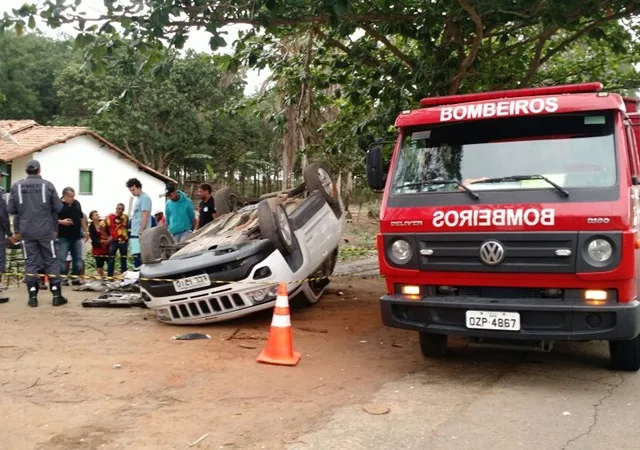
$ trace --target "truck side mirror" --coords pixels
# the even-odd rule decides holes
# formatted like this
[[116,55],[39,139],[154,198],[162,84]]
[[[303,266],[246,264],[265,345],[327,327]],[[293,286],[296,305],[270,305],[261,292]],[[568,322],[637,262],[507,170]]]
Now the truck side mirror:
[[380,192],[384,190],[385,182],[385,175],[382,151],[382,143],[374,143],[369,149],[367,153],[367,181],[370,188],[374,191]]

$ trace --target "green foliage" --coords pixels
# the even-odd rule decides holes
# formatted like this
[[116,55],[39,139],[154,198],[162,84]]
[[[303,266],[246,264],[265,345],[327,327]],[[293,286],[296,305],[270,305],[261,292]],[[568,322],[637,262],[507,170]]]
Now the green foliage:
[[[41,7],[25,6],[0,20],[0,30],[13,28],[20,34],[37,14],[54,28],[64,23],[74,23],[80,32],[74,43],[83,48],[90,68],[105,80],[112,76],[111,58],[122,48],[136,57],[132,73],[123,87],[98,86],[100,94],[85,93],[84,102],[108,115],[99,124],[108,133],[138,136],[109,116],[119,117],[135,105],[129,121],[150,129],[138,130],[160,154],[167,151],[158,135],[153,140],[147,135],[175,121],[179,138],[166,144],[174,149],[179,141],[197,153],[213,154],[226,170],[215,172],[230,179],[235,171],[270,173],[275,164],[267,162],[279,150],[272,139],[250,149],[249,141],[283,133],[298,153],[297,165],[302,157],[325,160],[333,169],[362,175],[364,151],[374,136],[394,137],[393,121],[399,112],[416,106],[421,97],[599,79],[610,89],[637,89],[640,85],[640,75],[634,66],[634,56],[640,52],[639,42],[630,38],[640,32],[640,1],[587,0],[580,2],[551,2],[539,0],[454,0],[447,2],[368,0],[264,0],[219,2],[160,0],[105,0],[106,13],[98,23],[76,11],[82,0],[69,3],[48,1]],[[233,74],[247,68],[271,68],[273,90],[251,102],[251,108],[270,121],[273,130],[267,129],[241,106],[238,116],[219,118],[208,134],[201,131],[212,122],[205,110],[220,106],[202,106],[208,99],[187,94],[184,87],[152,83],[146,75],[167,79],[176,71],[172,49],[183,48],[193,26],[209,31],[211,50],[229,45],[222,28],[230,24],[248,24],[253,27],[233,43],[235,54],[218,58],[219,67]],[[198,114],[174,99],[178,97],[201,102]],[[205,161],[196,159],[192,162],[205,172]],[[172,156],[173,162],[183,159],[179,152]],[[196,86],[202,86],[199,76],[192,79]],[[166,105],[155,110],[159,105],[150,96]],[[247,126],[253,132],[241,134]]]
[[59,100],[53,86],[54,74],[67,64],[73,59],[73,55],[70,44],[65,41],[56,41],[45,39],[33,34],[21,37],[12,32],[0,33],[0,119],[32,119],[44,124],[59,112]]

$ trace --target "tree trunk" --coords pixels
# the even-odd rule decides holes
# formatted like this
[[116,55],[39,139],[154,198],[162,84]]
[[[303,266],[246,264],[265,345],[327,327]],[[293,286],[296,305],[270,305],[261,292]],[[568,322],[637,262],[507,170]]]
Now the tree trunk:
[[342,180],[342,173],[340,172],[338,176],[336,185],[338,196],[341,196],[342,188],[341,190]]
[[352,194],[353,186],[353,174],[350,170],[347,175],[345,190],[345,194],[343,200],[346,213],[346,218],[351,220],[352,216],[349,210],[350,199]]

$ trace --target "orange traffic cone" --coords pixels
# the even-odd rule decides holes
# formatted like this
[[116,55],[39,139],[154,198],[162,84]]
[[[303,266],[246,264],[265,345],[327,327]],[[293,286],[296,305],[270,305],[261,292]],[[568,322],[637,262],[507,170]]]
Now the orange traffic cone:
[[286,283],[280,283],[278,287],[276,302],[269,335],[266,347],[257,358],[258,362],[281,365],[296,366],[301,357],[300,353],[294,352],[287,289]]

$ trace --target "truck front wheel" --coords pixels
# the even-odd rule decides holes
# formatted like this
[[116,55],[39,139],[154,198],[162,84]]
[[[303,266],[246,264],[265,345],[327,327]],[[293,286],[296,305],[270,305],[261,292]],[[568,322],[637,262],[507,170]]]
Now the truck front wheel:
[[443,357],[446,353],[448,340],[447,335],[424,332],[419,332],[420,348],[424,357]]
[[609,341],[610,357],[610,362],[612,370],[629,371],[634,372],[640,370],[640,336],[630,340],[620,341]]

